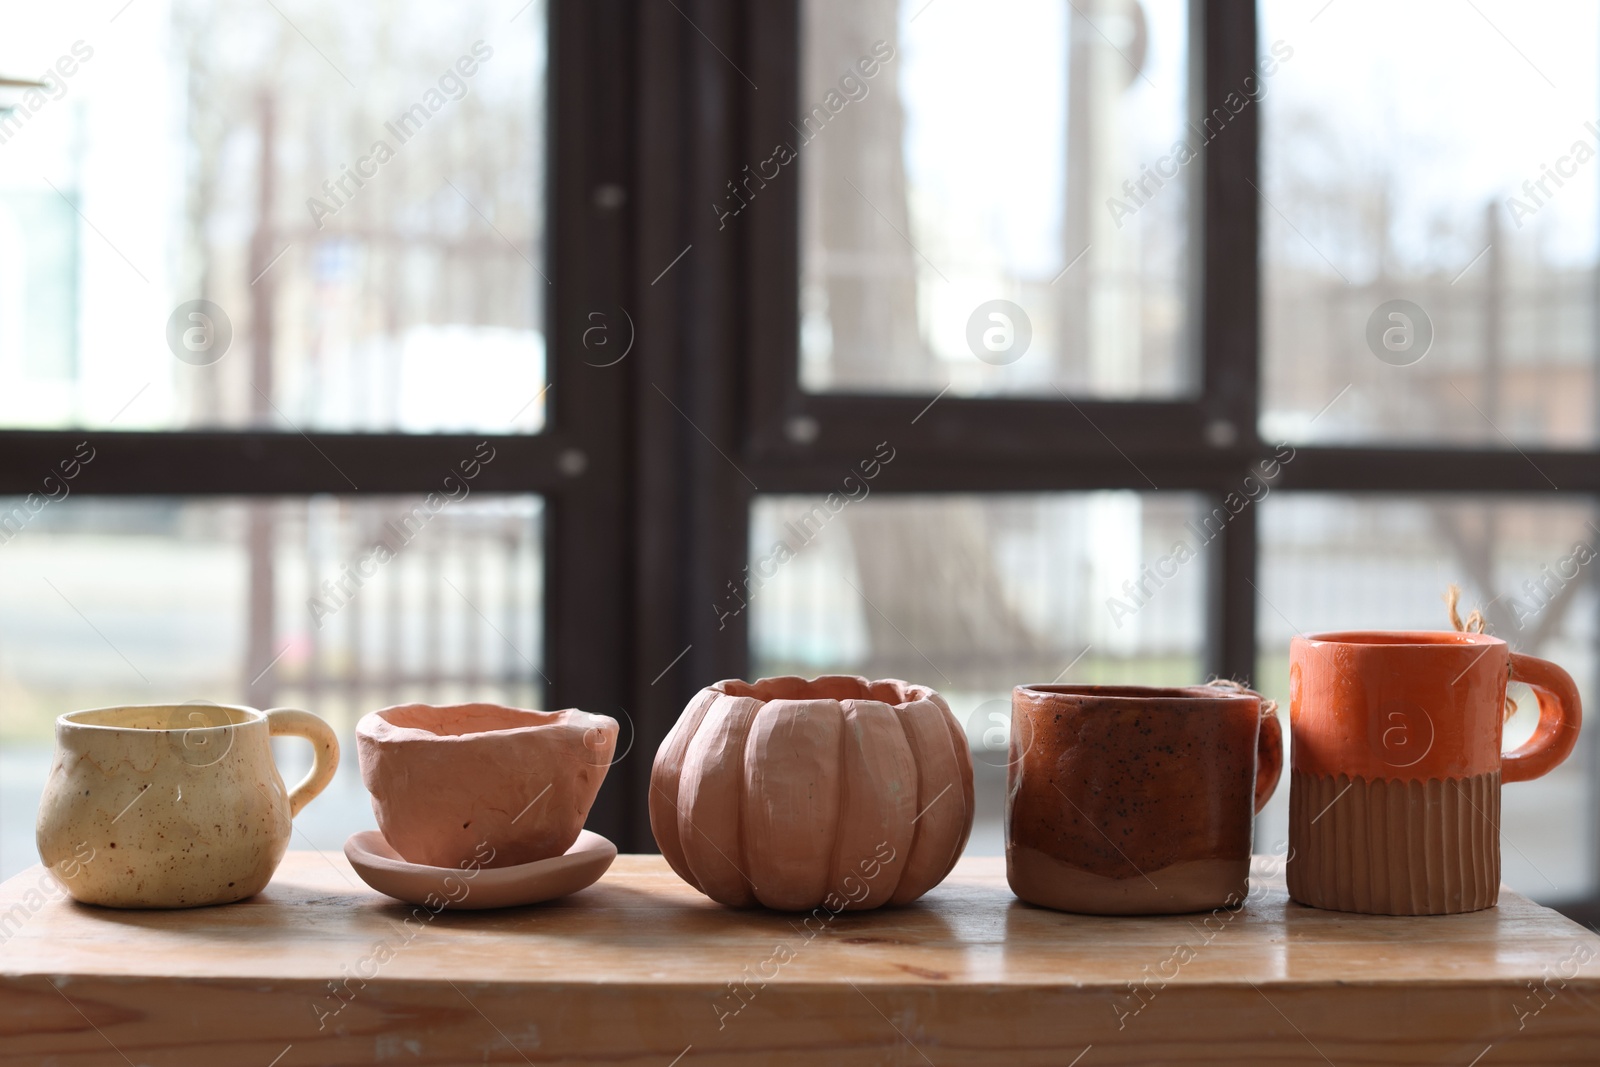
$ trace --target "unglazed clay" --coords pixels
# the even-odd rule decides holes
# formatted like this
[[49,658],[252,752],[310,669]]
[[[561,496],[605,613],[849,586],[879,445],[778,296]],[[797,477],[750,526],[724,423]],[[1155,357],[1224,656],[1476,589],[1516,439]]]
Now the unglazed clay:
[[1018,687],[1014,690],[1006,818],[1007,874],[1012,890],[1024,901],[1056,909],[1091,914],[1165,914],[1211,909],[1242,903],[1248,893],[1252,817],[1272,795],[1282,770],[1282,730],[1271,706],[1253,692],[1204,687],[1170,688],[1047,685]]
[[780,910],[864,909],[913,901],[941,882],[959,857],[973,825],[973,770],[965,737],[944,699],[929,688],[900,681],[831,675],[808,680],[793,676],[718,682],[696,694],[660,747],[653,765],[649,809],[654,836],[669,864],[686,881],[722,904],[738,907],[761,905]]
[[490,867],[515,866],[562,855],[575,843],[611,762],[619,730],[615,719],[572,709],[549,713],[479,703],[449,706],[403,705],[369,713],[358,722],[356,731],[361,769],[383,837],[406,862],[451,869],[491,849]]
[[535,904],[569,895],[592,885],[609,869],[617,854],[617,847],[606,838],[586,830],[579,833],[574,844],[561,855],[520,865],[492,867],[493,849],[487,848],[452,869],[407,863],[377,831],[363,831],[350,836],[344,847],[344,854],[363,882],[383,894],[434,910],[476,910]]
[[[289,846],[291,817],[328,785],[338,765],[339,744],[333,730],[316,716],[292,709],[253,710],[249,708],[198,703],[182,705],[127,706],[68,713],[57,719],[55,758],[38,813],[37,842],[41,858],[75,900],[120,908],[177,908],[228,903],[249,897],[265,887]],[[314,767],[292,792],[287,791],[270,754],[269,735],[301,736],[315,745]]]
[[[1449,914],[1492,907],[1497,901],[1500,867],[1499,822],[1501,782],[1527,780],[1547,773],[1573,751],[1581,723],[1581,705],[1574,681],[1556,664],[1511,652],[1503,640],[1479,633],[1442,631],[1353,631],[1296,637],[1291,642],[1290,680],[1292,744],[1290,851],[1286,872],[1290,897],[1306,905],[1357,913],[1411,915]],[[1509,678],[1532,686],[1540,703],[1540,722],[1532,738],[1514,752],[1501,754],[1503,708]]]
[[1290,835],[1295,886],[1302,902],[1332,910],[1381,915],[1440,915],[1480,910],[1497,904],[1501,867],[1499,841],[1501,782],[1500,772],[1424,780],[1327,776],[1291,771]]

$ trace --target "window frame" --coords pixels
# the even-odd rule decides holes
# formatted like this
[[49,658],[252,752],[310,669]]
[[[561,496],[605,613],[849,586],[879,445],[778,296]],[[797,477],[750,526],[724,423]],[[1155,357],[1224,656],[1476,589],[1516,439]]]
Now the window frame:
[[[907,441],[882,492],[1011,492],[1123,488],[1202,492],[1218,504],[1269,451],[1257,436],[1259,325],[1257,171],[1258,110],[1248,107],[1203,154],[1189,242],[1196,267],[1191,295],[1199,389],[1194,397],[1170,400],[942,398],[930,408],[931,395],[804,392],[798,377],[798,181],[772,182],[724,234],[704,206],[799,110],[800,0],[752,4],[705,0],[656,23],[642,38],[680,68],[679,85],[697,119],[679,129],[682,176],[643,210],[675,213],[675,219],[645,217],[642,230],[675,222],[676,243],[660,239],[655,254],[666,264],[673,248],[708,249],[676,271],[675,292],[716,318],[679,357],[693,368],[684,380],[696,403],[683,414],[725,457],[690,455],[693,512],[714,530],[686,563],[693,586],[716,591],[715,575],[738,576],[745,555],[749,505],[755,493],[822,492],[889,432]],[[1209,560],[1206,667],[1217,674],[1246,677],[1253,673],[1255,650],[1255,516],[1248,510],[1229,524]],[[1220,99],[1254,69],[1256,29],[1255,7],[1191,2],[1191,112],[1202,112],[1197,100]],[[749,666],[743,617],[713,632],[713,612],[692,612],[682,632],[701,653],[696,676],[739,675]],[[813,420],[816,433],[799,442],[784,431],[794,418]],[[1229,444],[1212,444],[1218,422],[1231,424]],[[739,42],[727,56],[704,41]],[[641,233],[643,263],[650,238]]]
[[[749,512],[756,494],[821,493],[886,436],[899,453],[875,493],[984,493],[1156,488],[1202,494],[1213,508],[1273,449],[1257,435],[1260,401],[1259,108],[1247,107],[1203,153],[1191,224],[1197,395],[1162,401],[976,399],[903,394],[805,394],[798,379],[798,181],[775,183],[724,231],[707,207],[799,108],[800,0],[550,0],[547,343],[551,385],[546,429],[537,435],[302,434],[294,431],[141,432],[0,430],[0,494],[31,492],[35,476],[88,437],[98,452],[74,492],[111,495],[353,494],[328,457],[366,494],[429,491],[435,472],[487,436],[502,457],[482,474],[478,491],[542,494],[545,500],[545,653],[549,705],[615,714],[624,724],[619,753],[588,824],[630,851],[653,851],[647,804],[652,756],[691,695],[710,680],[748,675],[747,617],[720,618],[714,602],[748,561]],[[1283,470],[1276,491],[1600,497],[1600,450],[1304,446]],[[1253,507],[1235,516],[1208,557],[1204,669],[1245,679],[1256,671],[1258,517]],[[1191,111],[1226,95],[1250,70],[1258,50],[1256,4],[1191,1]],[[621,312],[630,326],[628,356],[604,368],[584,361],[589,316]],[[1599,898],[1565,906],[1568,915],[1600,919]],[[804,442],[785,431],[794,418],[816,420]],[[1233,441],[1219,448],[1213,426],[1230,422]]]
[[[545,307],[548,379],[546,426],[536,434],[432,434],[300,432],[299,428],[189,431],[27,430],[0,427],[0,495],[23,495],[37,490],[37,478],[87,438],[97,456],[74,483],[74,495],[228,497],[337,495],[351,497],[434,491],[441,476],[485,439],[497,450],[497,462],[482,469],[475,492],[539,494],[544,498],[544,658],[548,705],[612,712],[628,703],[627,678],[614,667],[627,604],[626,570],[616,565],[627,553],[625,477],[629,439],[612,431],[627,421],[625,381],[584,364],[585,309],[620,304],[628,241],[625,212],[595,205],[592,190],[600,184],[628,182],[630,81],[614,53],[612,28],[623,21],[626,5],[615,0],[551,0],[547,72],[546,266],[551,279]],[[626,789],[601,793],[590,826],[637,847],[637,834],[629,836]]]
[[[1153,401],[942,398],[930,409],[931,394],[807,393],[799,387],[798,181],[770,182],[722,234],[707,206],[799,110],[800,0],[688,0],[681,9],[641,7],[641,82],[653,88],[641,104],[639,258],[635,271],[642,331],[659,336],[637,369],[681,383],[685,399],[678,414],[658,411],[660,400],[636,389],[642,443],[672,433],[675,451],[640,450],[640,485],[663,478],[678,505],[641,498],[642,514],[673,522],[677,583],[656,583],[661,593],[677,590],[677,614],[641,600],[635,622],[641,675],[688,646],[669,694],[641,694],[653,737],[660,738],[693,688],[684,680],[746,676],[750,660],[745,616],[718,623],[712,601],[746,562],[750,503],[759,494],[828,492],[844,470],[890,435],[898,448],[894,469],[873,485],[876,493],[984,493],[1127,489],[1195,492],[1216,508],[1274,448],[1261,439],[1260,109],[1248,106],[1203,153],[1191,216],[1192,304],[1199,390],[1192,398]],[[1550,499],[1600,495],[1600,449],[1295,445],[1296,461],[1283,467],[1276,492],[1508,494]],[[1204,668],[1214,675],[1250,679],[1257,668],[1258,509],[1248,508],[1230,520],[1208,560]],[[1258,48],[1257,5],[1190,0],[1191,113],[1201,115],[1251,74]],[[694,250],[672,272],[673,307],[652,278],[686,246]],[[1562,905],[1570,916],[1600,918],[1600,897]],[[799,440],[785,431],[794,419],[810,420]],[[1600,818],[1594,818],[1592,854],[1600,861]],[[668,454],[683,466],[666,470]]]

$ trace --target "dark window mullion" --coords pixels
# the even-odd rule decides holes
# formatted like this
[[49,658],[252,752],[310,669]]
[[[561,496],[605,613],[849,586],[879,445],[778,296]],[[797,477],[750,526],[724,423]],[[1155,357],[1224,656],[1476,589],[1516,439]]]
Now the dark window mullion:
[[[1222,522],[1222,532],[1209,549],[1204,632],[1205,636],[1204,661],[1207,675],[1244,681],[1255,680],[1258,546],[1259,506],[1249,506]],[[1223,497],[1211,496],[1206,499],[1206,510],[1213,516],[1218,508],[1229,514]]]
[[586,824],[628,851],[648,850],[651,838],[643,817],[650,759],[634,734],[640,724],[632,694],[630,621],[633,589],[631,525],[632,429],[629,395],[637,365],[636,304],[629,313],[630,235],[633,91],[631,6],[621,0],[551,4],[550,86],[552,145],[548,204],[551,250],[546,321],[551,375],[552,447],[547,457],[560,481],[547,506],[544,610],[550,708],[575,707],[616,718],[622,726],[617,752],[625,756],[610,771]]
[[[1205,406],[1211,418],[1230,421],[1233,438],[1247,442],[1255,441],[1260,378],[1259,163],[1260,103],[1244,107],[1203,149],[1201,191],[1192,230],[1198,237],[1194,291],[1198,299],[1198,338]],[[1247,78],[1255,77],[1256,9],[1252,3],[1211,3],[1195,0],[1192,25],[1197,26],[1198,69],[1190,102],[1193,128],[1204,129],[1204,117],[1231,96],[1237,99]],[[1230,431],[1220,427],[1214,432],[1224,436]]]
[[[1248,453],[1257,451],[1260,350],[1259,193],[1260,105],[1245,106],[1202,151],[1203,172],[1194,228],[1198,245],[1192,258],[1198,309],[1197,336],[1209,440],[1240,443]],[[1247,507],[1229,520],[1210,558],[1207,605],[1207,667],[1213,674],[1240,679],[1254,678],[1258,507]],[[1192,45],[1197,60],[1189,105],[1194,129],[1205,129],[1204,116],[1241,88],[1255,72],[1257,15],[1255,3],[1216,3],[1194,0],[1191,7]],[[1242,491],[1249,465],[1240,464],[1227,491]],[[1212,498],[1211,507],[1222,505],[1222,498]]]
[[480,442],[488,442],[496,452],[471,485],[474,492],[547,492],[563,486],[557,462],[565,443],[550,435],[441,434],[431,435],[241,432],[116,432],[80,430],[0,431],[0,495],[41,492],[41,482],[85,440],[95,452],[71,487],[74,494],[160,495],[424,493],[441,490],[443,479],[474,458]]

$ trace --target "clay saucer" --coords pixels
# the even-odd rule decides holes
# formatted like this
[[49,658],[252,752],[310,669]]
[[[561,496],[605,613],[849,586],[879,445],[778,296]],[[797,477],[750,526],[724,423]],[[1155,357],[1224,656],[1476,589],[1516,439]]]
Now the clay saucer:
[[602,836],[584,829],[564,855],[512,866],[469,870],[413,864],[403,859],[377,830],[354,833],[345,843],[344,854],[361,879],[376,891],[409,903],[436,908],[442,900],[446,909],[463,910],[499,908],[535,904],[575,893],[595,883],[609,869],[617,854],[617,846]]

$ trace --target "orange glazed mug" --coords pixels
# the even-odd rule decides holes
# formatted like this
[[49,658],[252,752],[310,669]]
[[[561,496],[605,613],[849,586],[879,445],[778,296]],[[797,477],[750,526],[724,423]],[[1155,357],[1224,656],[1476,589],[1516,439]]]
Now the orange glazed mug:
[[[1466,912],[1495,906],[1500,880],[1500,785],[1543,776],[1573,751],[1581,723],[1581,701],[1571,676],[1550,661],[1511,652],[1503,640],[1481,633],[1443,631],[1350,631],[1296,637],[1291,641],[1290,696],[1292,755],[1288,889],[1293,900],[1315,907],[1368,914],[1427,915]],[[1503,707],[1510,678],[1531,686],[1539,699],[1540,717],[1534,736],[1513,752],[1501,754]]]

